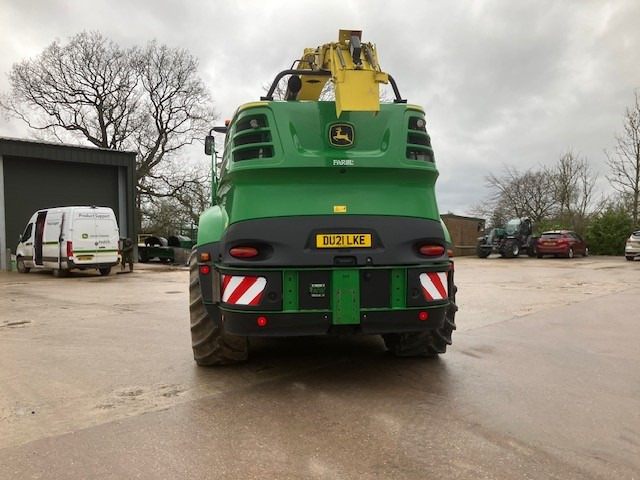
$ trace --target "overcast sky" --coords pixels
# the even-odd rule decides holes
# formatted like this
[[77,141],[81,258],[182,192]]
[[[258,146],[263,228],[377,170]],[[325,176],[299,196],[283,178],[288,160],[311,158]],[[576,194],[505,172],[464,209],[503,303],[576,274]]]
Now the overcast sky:
[[[489,170],[498,171],[507,163],[523,169],[553,162],[569,147],[586,157],[601,174],[600,188],[607,189],[603,149],[613,145],[613,132],[621,129],[621,114],[633,101],[633,90],[640,87],[640,0],[600,1],[384,1],[242,1],[210,2],[153,0],[141,1],[0,0],[0,91],[8,91],[7,74],[14,62],[37,55],[56,38],[63,40],[83,30],[98,30],[124,47],[156,39],[168,45],[186,48],[200,60],[201,75],[209,86],[221,119],[229,118],[239,104],[258,99],[263,92],[262,86],[301,55],[303,47],[314,47],[337,39],[339,28],[363,30],[363,41],[376,43],[382,69],[393,75],[408,102],[424,106],[440,175],[438,193],[441,212],[466,213],[469,206],[487,194],[483,178]],[[1,122],[0,136],[29,137],[29,133],[21,124]],[[188,155],[199,156],[200,147]]]

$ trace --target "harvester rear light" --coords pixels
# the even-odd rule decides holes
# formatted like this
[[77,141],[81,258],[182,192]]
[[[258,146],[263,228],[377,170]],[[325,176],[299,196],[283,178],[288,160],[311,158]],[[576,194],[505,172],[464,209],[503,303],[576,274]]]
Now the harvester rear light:
[[66,246],[67,257],[70,259],[74,258],[73,257],[73,246],[71,241],[67,241]]
[[257,325],[261,327],[265,327],[267,325],[268,321],[266,317],[264,316],[259,316],[257,320]]
[[236,258],[252,258],[258,256],[258,250],[253,247],[234,247],[229,250],[230,255]]
[[200,267],[200,273],[204,275],[205,275],[209,274],[211,270],[209,266],[207,265],[203,265],[201,266]]
[[210,253],[201,253],[200,256],[200,261],[202,262],[206,262],[210,261],[211,257]]
[[419,314],[419,320],[424,321],[426,321],[428,318],[428,313],[425,311],[421,311]]
[[419,253],[426,256],[430,256],[434,257],[443,255],[445,252],[445,248],[440,245],[424,245],[419,248]]

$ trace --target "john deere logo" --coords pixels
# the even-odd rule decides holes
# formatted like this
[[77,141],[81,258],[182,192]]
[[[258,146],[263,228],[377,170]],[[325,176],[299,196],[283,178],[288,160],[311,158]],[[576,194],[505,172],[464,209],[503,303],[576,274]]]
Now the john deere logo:
[[349,147],[353,145],[354,141],[354,131],[352,126],[348,124],[335,124],[330,127],[329,132],[329,140],[331,145],[335,147]]

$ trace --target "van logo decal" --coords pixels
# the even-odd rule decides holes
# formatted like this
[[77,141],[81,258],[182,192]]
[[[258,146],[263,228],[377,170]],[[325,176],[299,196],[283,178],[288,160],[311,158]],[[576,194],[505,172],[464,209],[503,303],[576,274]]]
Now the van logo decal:
[[330,126],[329,133],[329,141],[332,146],[345,148],[350,147],[354,144],[355,138],[353,126],[349,124],[343,123],[337,123]]

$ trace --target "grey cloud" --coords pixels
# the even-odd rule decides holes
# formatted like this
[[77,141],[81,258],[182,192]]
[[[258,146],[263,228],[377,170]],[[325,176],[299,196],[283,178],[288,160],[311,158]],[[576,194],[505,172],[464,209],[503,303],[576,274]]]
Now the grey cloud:
[[[56,37],[63,39],[85,29],[96,29],[124,45],[141,44],[153,38],[167,44],[184,47],[200,58],[201,72],[210,87],[221,117],[228,118],[239,104],[259,98],[263,86],[301,54],[302,49],[336,39],[339,28],[362,28],[365,40],[377,43],[382,67],[395,77],[408,101],[425,106],[440,173],[438,192],[441,210],[461,213],[485,194],[483,175],[509,162],[524,168],[552,162],[569,146],[589,158],[595,168],[605,174],[602,149],[612,144],[614,130],[621,128],[620,115],[632,99],[632,90],[640,86],[640,64],[636,61],[640,37],[636,23],[640,15],[640,2],[634,1],[533,1],[421,2],[353,1],[295,2],[273,1],[206,2],[165,0],[133,2],[99,0],[92,2],[92,9],[82,9],[77,2],[59,0],[49,2],[0,0],[3,16],[0,20],[0,72],[7,73],[12,63],[39,52]],[[24,128],[14,123],[0,126],[0,135],[14,135]],[[0,90],[7,90],[6,75],[0,76]]]

